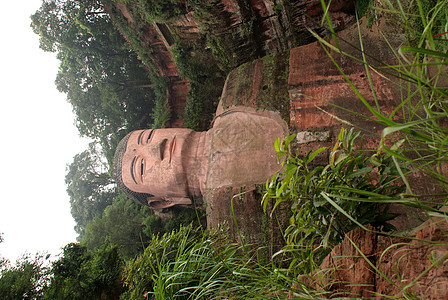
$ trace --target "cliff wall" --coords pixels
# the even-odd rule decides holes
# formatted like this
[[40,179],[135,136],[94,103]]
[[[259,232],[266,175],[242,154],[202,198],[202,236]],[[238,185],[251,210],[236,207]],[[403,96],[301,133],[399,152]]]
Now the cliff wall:
[[[249,1],[235,0],[197,1],[193,3],[179,0],[164,1],[158,6],[149,1],[138,1],[134,3],[116,2],[103,0],[112,18],[147,66],[156,76],[165,78],[167,101],[170,105],[173,113],[170,126],[186,126],[204,130],[211,120],[219,98],[226,74],[239,65],[267,55],[282,52],[295,47],[314,41],[310,29],[321,35],[325,35],[325,28],[320,26],[323,13],[320,0],[273,1],[265,0],[253,0]],[[332,1],[328,11],[332,22],[336,30],[343,29],[354,20],[354,1]],[[206,84],[215,88],[204,87]]]

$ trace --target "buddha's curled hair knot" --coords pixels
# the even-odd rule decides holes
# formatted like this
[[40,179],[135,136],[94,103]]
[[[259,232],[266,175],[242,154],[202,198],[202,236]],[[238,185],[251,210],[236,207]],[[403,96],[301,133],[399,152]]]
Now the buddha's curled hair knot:
[[133,199],[139,202],[144,205],[147,205],[147,199],[153,197],[153,195],[146,193],[141,193],[135,192],[127,188],[124,184],[122,178],[122,160],[126,150],[128,140],[132,132],[124,137],[119,143],[116,149],[113,162],[113,176],[117,184],[118,188],[122,190],[128,197]]

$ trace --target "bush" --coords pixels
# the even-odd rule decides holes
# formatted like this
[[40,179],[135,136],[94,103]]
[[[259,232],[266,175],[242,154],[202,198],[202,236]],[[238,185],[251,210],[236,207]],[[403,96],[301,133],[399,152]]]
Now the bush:
[[313,249],[319,245],[323,252],[316,260],[323,258],[329,248],[341,242],[347,232],[359,226],[369,224],[386,229],[395,229],[387,221],[393,219],[396,215],[387,213],[388,207],[387,203],[404,190],[404,185],[398,183],[401,164],[396,164],[391,156],[380,152],[370,155],[361,149],[355,151],[355,141],[361,132],[346,131],[342,128],[337,142],[331,152],[329,162],[326,166],[316,165],[315,158],[327,148],[321,148],[302,157],[290,152],[289,146],[296,135],[291,135],[281,142],[278,138],[275,143],[275,148],[278,153],[278,158],[286,157],[283,162],[284,170],[276,173],[266,185],[267,191],[263,199],[263,206],[265,211],[270,198],[275,200],[273,211],[281,203],[286,201],[291,204],[292,215],[289,227],[285,230],[285,237],[288,245],[301,246],[309,245]]

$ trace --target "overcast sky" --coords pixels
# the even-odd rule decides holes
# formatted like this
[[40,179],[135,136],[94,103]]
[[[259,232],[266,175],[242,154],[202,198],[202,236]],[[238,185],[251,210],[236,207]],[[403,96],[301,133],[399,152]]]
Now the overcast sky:
[[0,232],[3,232],[4,242],[0,244],[0,255],[13,261],[26,252],[33,254],[40,250],[56,254],[60,252],[60,248],[77,238],[73,228],[75,224],[71,216],[68,196],[65,191],[64,177],[66,165],[71,163],[73,156],[87,148],[87,141],[80,139],[74,125],[74,116],[64,94],[60,94],[54,85],[59,63],[52,53],[43,52],[39,47],[39,37],[30,29],[30,16],[41,6],[41,0],[23,0],[19,2],[5,0],[2,4],[0,21],[2,37],[1,48],[1,90],[0,127],[2,139],[0,147],[0,164],[1,168],[0,183]]

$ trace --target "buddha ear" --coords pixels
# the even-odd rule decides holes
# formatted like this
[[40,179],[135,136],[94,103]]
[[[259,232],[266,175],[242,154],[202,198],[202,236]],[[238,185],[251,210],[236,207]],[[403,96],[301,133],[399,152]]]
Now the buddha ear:
[[176,197],[156,198],[152,197],[147,199],[147,203],[149,207],[157,209],[161,209],[170,207],[176,205],[191,205],[192,203],[191,199],[184,197]]
[[173,203],[175,203],[172,205],[189,205],[193,204],[191,199],[186,197],[169,197],[171,198],[167,198]]

